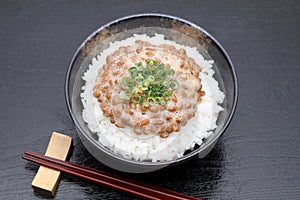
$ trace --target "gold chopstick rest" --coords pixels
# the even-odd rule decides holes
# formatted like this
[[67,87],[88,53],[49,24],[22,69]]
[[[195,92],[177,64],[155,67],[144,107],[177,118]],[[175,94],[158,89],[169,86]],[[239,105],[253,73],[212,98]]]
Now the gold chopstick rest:
[[[32,186],[34,190],[35,191],[48,195],[54,196],[56,190],[61,176],[61,172],[56,170],[52,169],[42,166],[40,166],[36,175],[32,182]],[[55,132],[53,132],[48,145],[45,155],[51,157],[63,160],[66,160],[68,154],[72,143],[72,138],[68,136]]]

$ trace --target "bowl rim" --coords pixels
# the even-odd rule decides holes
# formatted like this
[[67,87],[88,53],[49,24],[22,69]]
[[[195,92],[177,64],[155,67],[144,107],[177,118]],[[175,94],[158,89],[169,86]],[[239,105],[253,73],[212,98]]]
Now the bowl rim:
[[[215,137],[208,141],[204,147],[192,152],[179,158],[175,160],[159,162],[139,161],[124,158],[115,154],[111,151],[109,149],[101,148],[106,153],[113,157],[123,161],[129,163],[142,166],[154,166],[169,165],[177,163],[191,158],[210,147],[226,130],[231,122],[237,107],[239,89],[238,88],[238,82],[236,72],[233,64],[228,54],[222,45],[209,33],[203,28],[189,21],[179,17],[167,14],[155,13],[139,13],[141,14],[136,14],[124,16],[107,23],[91,33],[80,45],[75,52],[73,56],[66,72],[65,79],[64,87],[65,99],[67,106],[68,111],[74,124],[75,124],[76,128],[86,135],[85,131],[81,128],[76,119],[75,115],[72,110],[71,101],[68,96],[69,92],[69,80],[73,65],[85,44],[95,36],[101,31],[106,28],[112,25],[122,21],[136,18],[147,17],[160,17],[178,21],[182,22],[200,31],[214,43],[215,43],[217,48],[219,48],[225,59],[229,64],[230,69],[232,76],[234,84],[234,95],[232,108],[230,111],[228,118],[225,122],[224,126],[220,130]],[[94,146],[98,147],[100,144],[93,139],[87,138]]]

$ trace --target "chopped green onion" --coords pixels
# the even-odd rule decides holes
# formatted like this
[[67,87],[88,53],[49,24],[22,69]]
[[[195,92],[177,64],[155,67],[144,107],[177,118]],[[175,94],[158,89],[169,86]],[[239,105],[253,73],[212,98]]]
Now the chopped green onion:
[[135,77],[135,80],[138,85],[140,85],[142,82],[143,84],[144,78],[140,73],[139,75]]
[[151,76],[148,76],[147,80],[151,81],[149,82],[154,82],[155,81],[155,77],[153,75],[149,75]]
[[159,64],[156,60],[150,60],[145,63],[139,62],[128,70],[130,77],[125,77],[121,79],[120,85],[123,94],[121,94],[124,100],[128,100],[138,105],[141,104],[147,107],[154,104],[165,105],[168,100],[170,100],[173,90],[178,89],[179,85],[178,81],[172,79],[175,73],[174,70],[167,67],[162,63]]
[[174,80],[171,80],[170,87],[173,89],[178,89],[179,85],[178,81]]
[[171,69],[169,74],[170,76],[174,76],[175,72],[173,69]]
[[141,96],[135,95],[131,97],[131,101],[134,103],[138,104],[141,103]]
[[162,83],[163,86],[166,86],[170,83],[166,80],[164,80]]
[[129,102],[130,98],[130,97],[126,95],[124,95],[123,99],[126,100],[128,100]]
[[147,103],[148,101],[151,105],[152,102],[152,104],[155,103],[155,98],[153,97],[148,97],[147,99]]
[[144,81],[142,85],[145,87],[148,87],[150,85],[150,81],[146,80],[147,81]]
[[154,65],[154,61],[152,60],[151,59],[148,63],[151,65]]
[[130,72],[137,71],[137,68],[134,66],[132,67],[128,70]]
[[132,94],[137,94],[139,90],[138,89],[137,87],[134,87],[132,91]]
[[147,102],[143,102],[143,104],[145,107],[149,107],[150,105],[150,103],[146,101]]
[[128,80],[127,83],[128,87],[133,87],[134,85],[134,81],[132,80]]
[[160,102],[161,105],[165,105],[166,103],[166,102],[163,98]]
[[161,97],[155,97],[155,101],[156,103],[160,103],[162,99]]
[[170,101],[170,97],[168,96],[164,96],[164,100],[168,101],[169,99]]
[[157,61],[155,60],[151,60],[147,62],[148,64],[153,65],[157,65]]

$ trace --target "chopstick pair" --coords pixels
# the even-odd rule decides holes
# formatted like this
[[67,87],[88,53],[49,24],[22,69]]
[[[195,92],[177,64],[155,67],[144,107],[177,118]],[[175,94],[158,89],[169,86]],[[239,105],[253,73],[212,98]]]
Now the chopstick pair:
[[109,187],[141,197],[148,199],[155,200],[161,199],[184,200],[193,200],[200,199],[183,194],[155,186],[150,185],[136,181],[131,180],[101,171],[90,168],[73,163],[53,158],[29,151],[25,151],[22,158],[42,165],[53,169],[57,170],[89,180]]

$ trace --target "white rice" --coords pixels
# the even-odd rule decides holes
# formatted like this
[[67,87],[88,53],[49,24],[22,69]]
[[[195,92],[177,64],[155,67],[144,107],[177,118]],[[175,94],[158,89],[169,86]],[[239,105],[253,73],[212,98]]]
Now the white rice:
[[[129,159],[140,160],[148,160],[153,162],[174,160],[182,156],[186,150],[194,148],[195,144],[201,145],[203,140],[213,134],[213,130],[217,127],[216,123],[219,112],[224,109],[218,104],[223,102],[225,96],[223,92],[219,89],[218,82],[212,77],[215,72],[212,68],[213,60],[205,60],[201,54],[194,48],[181,45],[169,40],[165,40],[163,35],[156,34],[153,38],[145,35],[136,35],[128,39],[111,43],[109,48],[105,50],[99,55],[92,59],[92,63],[82,77],[86,84],[82,88],[81,98],[84,108],[82,112],[83,118],[90,130],[99,136],[99,142],[106,147],[115,153]],[[162,138],[158,135],[154,134],[150,136],[140,135],[136,135],[128,128],[120,129],[110,122],[109,118],[104,116],[101,110],[97,99],[93,97],[93,89],[99,68],[105,64],[107,56],[115,51],[121,46],[132,46],[138,39],[146,41],[156,45],[165,44],[173,45],[176,49],[184,48],[188,56],[194,58],[197,64],[202,67],[202,71],[199,76],[202,80],[202,90],[205,91],[205,96],[202,97],[202,101],[198,106],[197,115],[188,121],[187,125],[183,126],[179,132],[173,132],[168,138]]]

